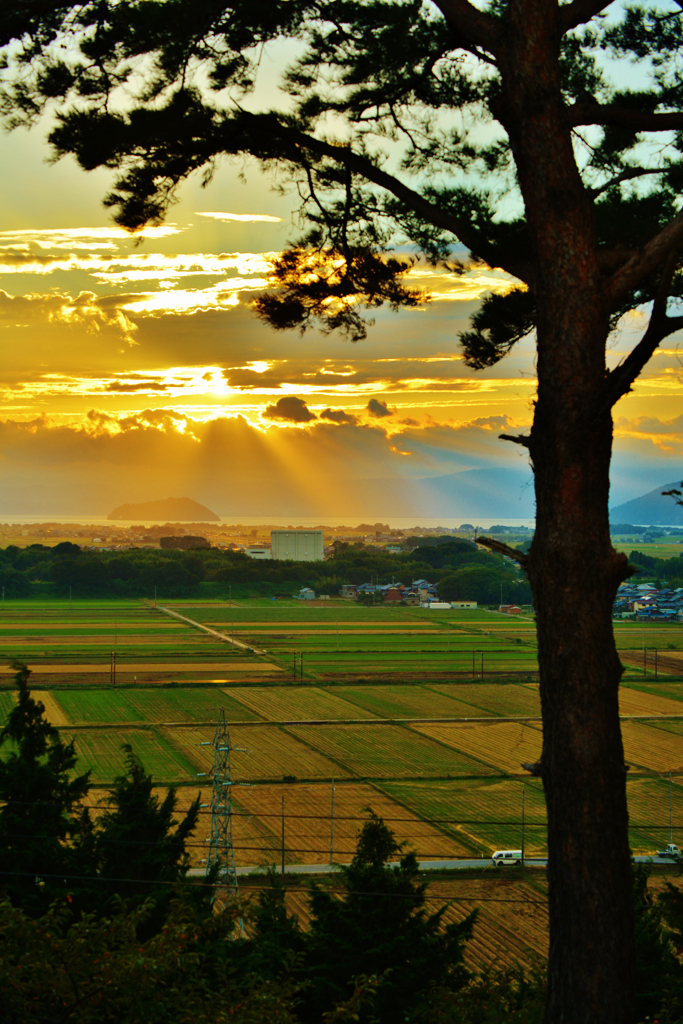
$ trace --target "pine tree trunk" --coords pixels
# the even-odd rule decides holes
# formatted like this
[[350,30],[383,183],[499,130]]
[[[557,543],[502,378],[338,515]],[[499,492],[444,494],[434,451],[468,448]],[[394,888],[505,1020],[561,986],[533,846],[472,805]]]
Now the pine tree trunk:
[[537,310],[538,394],[530,442],[537,498],[536,531],[529,558],[529,574],[537,615],[543,725],[543,752],[540,767],[547,802],[550,954],[547,1023],[559,1024],[631,1024],[633,1012],[634,940],[624,758],[618,711],[618,689],[622,670],[614,643],[611,615],[616,588],[626,574],[626,559],[613,551],[609,533],[608,504],[612,425],[603,397],[608,316],[597,258],[592,198],[585,190],[576,165],[559,76],[558,4],[544,0],[509,0],[507,26],[509,50],[499,62],[503,86],[495,112],[509,133],[526,210]]
[[531,555],[530,574],[536,604],[544,739],[541,767],[548,814],[550,957],[547,1021],[556,1024],[628,1024],[633,1015],[633,945],[632,880],[628,842],[624,755],[618,713],[618,691],[621,669],[612,634],[611,608],[622,565],[610,545],[607,506],[607,485],[611,440],[611,422],[568,424],[561,396],[549,394],[538,406],[534,430],[533,456],[536,476],[537,528]]

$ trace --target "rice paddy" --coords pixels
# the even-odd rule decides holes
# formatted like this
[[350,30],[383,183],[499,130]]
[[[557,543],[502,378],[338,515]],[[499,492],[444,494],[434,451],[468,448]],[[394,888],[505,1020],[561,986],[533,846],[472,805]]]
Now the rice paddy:
[[[260,864],[282,856],[281,803],[285,797],[285,862],[323,863],[329,856],[330,802],[334,778],[335,815],[333,857],[347,860],[367,806],[383,816],[422,859],[490,855],[493,848],[519,845],[522,792],[525,800],[525,845],[531,855],[545,851],[545,811],[539,783],[520,767],[539,758],[542,744],[534,624],[530,617],[509,617],[485,611],[437,612],[414,608],[362,608],[344,601],[313,607],[290,601],[252,600],[237,604],[182,602],[173,604],[190,622],[175,619],[148,604],[135,602],[6,602],[0,613],[0,716],[4,719],[14,704],[10,658],[25,660],[32,669],[31,685],[51,721],[76,740],[80,770],[90,769],[96,787],[108,787],[124,767],[123,744],[130,743],[160,785],[177,784],[182,802],[189,802],[201,786],[207,803],[216,723],[221,707],[231,728],[236,850],[238,864]],[[624,624],[617,627],[618,648],[632,660],[620,698],[627,763],[632,849],[646,854],[668,839],[669,799],[671,793],[674,840],[683,844],[683,660],[680,677],[661,660],[683,646],[683,625]],[[655,679],[652,659],[643,664],[643,648],[661,653]],[[218,635],[207,634],[191,622],[217,630]]]

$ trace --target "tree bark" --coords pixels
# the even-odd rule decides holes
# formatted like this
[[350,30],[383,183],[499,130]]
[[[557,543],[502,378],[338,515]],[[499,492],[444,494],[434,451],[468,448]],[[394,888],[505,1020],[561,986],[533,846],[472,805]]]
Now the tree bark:
[[535,474],[537,526],[527,565],[536,608],[543,722],[543,750],[540,768],[547,802],[550,953],[546,1021],[560,1024],[631,1024],[633,1012],[634,953],[631,874],[624,760],[618,709],[618,689],[622,670],[613,638],[611,612],[617,586],[626,575],[626,559],[613,551],[609,534],[608,501],[612,431],[611,412],[599,409],[604,384],[608,310],[598,264],[591,199],[583,186],[575,161],[558,72],[559,21],[557,4],[546,0],[510,0],[508,44],[500,62],[503,89],[496,114],[510,134],[536,258],[538,396],[529,446]]

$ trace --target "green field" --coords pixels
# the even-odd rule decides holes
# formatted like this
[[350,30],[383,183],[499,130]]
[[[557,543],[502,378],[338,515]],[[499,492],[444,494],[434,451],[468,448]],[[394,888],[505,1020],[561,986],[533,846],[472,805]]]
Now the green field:
[[[288,862],[324,857],[328,794],[334,778],[338,813],[346,806],[348,822],[338,827],[348,846],[364,814],[360,793],[369,793],[402,838],[429,857],[454,856],[456,850],[477,853],[519,844],[522,790],[525,794],[525,842],[530,853],[545,849],[545,814],[538,784],[520,766],[538,757],[542,741],[533,620],[483,611],[437,613],[417,608],[361,608],[347,601],[312,607],[295,602],[255,600],[236,603],[176,602],[173,607],[189,618],[225,634],[218,638],[138,602],[6,602],[0,615],[0,653],[25,659],[33,670],[31,684],[64,734],[74,736],[82,770],[91,769],[96,786],[108,786],[123,767],[122,743],[130,743],[160,784],[177,783],[187,801],[210,780],[215,724],[222,707],[231,728],[233,778],[252,787],[235,791],[236,805],[253,817],[240,821],[240,863],[251,863],[278,845],[281,796],[294,806],[294,793],[307,793],[306,813],[292,825],[286,842]],[[683,843],[683,659],[677,676],[676,650],[683,650],[683,626],[624,623],[616,627],[618,649],[638,660],[644,646],[672,656],[656,678],[635,662],[628,667],[621,696],[627,763],[632,846],[635,852],[649,852],[668,838],[669,770],[673,773],[672,793],[674,840]],[[11,670],[0,676],[0,715],[3,719],[13,705]],[[113,645],[117,653],[116,686],[108,671]],[[233,646],[231,637],[253,649]]]

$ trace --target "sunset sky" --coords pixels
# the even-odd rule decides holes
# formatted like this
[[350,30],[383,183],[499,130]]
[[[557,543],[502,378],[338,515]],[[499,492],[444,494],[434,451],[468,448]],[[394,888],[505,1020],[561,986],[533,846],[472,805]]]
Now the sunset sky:
[[[503,273],[475,271],[458,279],[424,268],[413,271],[413,281],[433,298],[424,308],[393,314],[380,311],[366,341],[354,344],[335,336],[274,332],[256,320],[248,304],[267,282],[267,254],[280,250],[297,234],[294,197],[277,195],[255,165],[223,165],[205,190],[194,180],[185,186],[164,227],[150,230],[139,244],[113,225],[100,200],[112,184],[108,172],[83,173],[69,159],[51,166],[43,128],[4,137],[0,176],[0,320],[2,335],[0,434],[0,515],[106,514],[115,504],[187,495],[225,516],[312,515],[328,516],[481,515],[489,496],[492,515],[532,516],[533,490],[525,451],[497,437],[529,427],[535,384],[533,346],[527,342],[493,369],[475,373],[463,364],[456,339],[483,292],[507,286]],[[662,483],[683,479],[683,416],[681,412],[681,334],[668,340],[630,396],[618,404],[612,505],[636,496]],[[638,335],[644,317],[634,311],[613,343],[609,361],[616,362]]]

